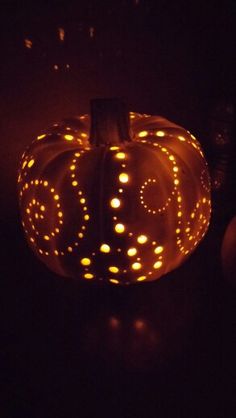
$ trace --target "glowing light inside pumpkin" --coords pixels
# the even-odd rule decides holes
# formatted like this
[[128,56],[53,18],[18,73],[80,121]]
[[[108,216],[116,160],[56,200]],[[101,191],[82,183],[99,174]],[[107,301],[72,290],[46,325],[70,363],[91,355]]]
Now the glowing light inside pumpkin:
[[115,225],[115,231],[118,233],[123,233],[125,230],[125,226],[123,224],[119,223]]
[[110,202],[111,207],[114,208],[119,208],[121,204],[121,203],[120,199],[116,198],[113,198]]
[[157,131],[156,134],[156,136],[160,137],[164,137],[165,135],[165,133],[164,132],[160,130],[161,131]]
[[91,264],[91,260],[88,258],[84,258],[80,260],[81,264],[85,266],[89,266]]
[[119,272],[119,268],[115,266],[110,266],[108,270],[113,273],[115,273],[115,274]]
[[141,269],[142,265],[140,264],[142,263],[137,262],[133,263],[131,267],[132,267],[133,270],[137,270]]
[[126,158],[126,154],[123,152],[119,152],[114,156],[118,159],[125,159]]
[[28,163],[27,165],[30,169],[34,164],[35,163],[34,159],[31,159]]
[[37,140],[40,140],[46,137],[46,136],[47,135],[43,134],[39,136],[38,135]]
[[93,279],[94,277],[94,275],[90,273],[85,273],[84,276],[85,279]]
[[164,246],[157,246],[154,250],[155,254],[159,254],[162,253],[164,248],[162,247]]
[[74,136],[72,135],[66,134],[65,136],[64,134],[64,139],[68,141],[72,141],[74,138]]
[[130,256],[131,257],[136,255],[137,253],[137,249],[134,247],[132,247],[128,249],[127,252],[128,256]]
[[141,236],[138,236],[137,240],[139,244],[143,244],[147,242],[148,238],[148,237],[144,235],[139,235]]
[[111,250],[109,245],[107,244],[102,244],[100,247],[100,251],[104,253],[109,253],[110,251]]
[[145,131],[140,131],[138,134],[139,137],[142,138],[147,136],[148,135],[148,131],[144,130]]
[[162,265],[162,260],[161,262],[160,260],[156,262],[153,266],[155,269],[159,269]]
[[145,276],[141,276],[137,278],[137,281],[141,282],[142,281],[146,280],[147,277]]
[[114,284],[119,284],[119,281],[116,279],[109,279],[110,282]]
[[119,181],[122,183],[127,183],[129,181],[129,177],[127,173],[121,173],[119,176]]

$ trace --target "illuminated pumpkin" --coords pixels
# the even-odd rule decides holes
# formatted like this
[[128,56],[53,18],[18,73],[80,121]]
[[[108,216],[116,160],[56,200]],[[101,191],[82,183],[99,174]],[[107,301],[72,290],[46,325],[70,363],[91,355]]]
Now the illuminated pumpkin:
[[115,99],[98,99],[92,101],[91,118],[87,115],[64,121],[47,132],[37,137],[23,155],[18,180],[22,224],[29,244],[38,257],[52,270],[60,275],[88,280],[100,280],[117,284],[126,284],[154,280],[176,268],[192,253],[207,231],[210,217],[210,185],[207,165],[199,143],[189,132],[161,117],[126,112],[122,101]]

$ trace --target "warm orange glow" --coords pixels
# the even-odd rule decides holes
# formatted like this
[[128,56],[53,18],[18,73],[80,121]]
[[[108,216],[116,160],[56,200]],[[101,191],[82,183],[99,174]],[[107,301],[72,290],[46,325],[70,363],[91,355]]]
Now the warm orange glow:
[[137,239],[138,243],[142,244],[146,243],[148,239],[147,236],[143,235],[139,235]]
[[120,322],[117,318],[113,317],[111,317],[109,321],[111,327],[114,328],[118,328],[120,324]]
[[72,141],[74,138],[74,136],[72,135],[66,134],[65,136],[64,134],[64,139],[68,141]]
[[35,163],[34,159],[31,159],[28,163],[27,165],[30,169],[34,164]]
[[119,272],[119,268],[115,266],[110,266],[108,270],[113,273],[118,273]]
[[118,159],[125,159],[126,155],[124,152],[119,152],[114,156]]
[[154,250],[155,253],[158,254],[162,253],[164,248],[162,247],[164,246],[157,246]]
[[146,137],[148,135],[148,131],[144,130],[145,131],[140,131],[138,134],[139,137]]
[[136,255],[137,251],[137,249],[133,247],[131,249],[130,247],[127,251],[128,256],[132,257],[132,256]]
[[136,320],[134,324],[134,328],[135,326],[136,330],[140,330],[144,329],[145,325],[145,322],[142,320]]
[[119,284],[119,281],[116,279],[109,279],[110,282],[114,284]]
[[31,49],[33,44],[31,40],[27,38],[24,40],[25,46],[26,48]]
[[115,231],[118,233],[123,233],[125,230],[125,226],[123,224],[119,223],[115,225]]
[[37,140],[40,140],[46,137],[46,135],[44,134],[39,136],[38,135]]
[[[90,128],[92,121],[89,115],[66,119],[34,138],[32,146],[27,148],[21,157],[18,186],[22,224],[29,244],[37,255],[56,273],[80,279],[122,285],[133,283],[137,285],[155,280],[179,266],[192,253],[207,231],[211,210],[209,173],[199,143],[192,138],[189,132],[159,116],[130,113],[130,138],[126,127],[127,134],[118,141],[117,136],[113,137],[113,129],[109,132],[108,145],[104,134],[91,137],[97,130]],[[67,60],[59,61],[55,59],[51,64],[51,70],[55,77],[69,74],[67,67]],[[132,324],[134,331],[142,328],[144,321],[141,317],[136,317]],[[57,25],[56,30],[56,37],[58,45],[64,34]],[[99,144],[100,138],[106,143]],[[58,71],[53,70],[53,63]],[[115,117],[111,120],[120,120]]]
[[110,251],[110,246],[109,245],[104,243],[104,245],[103,243],[100,247],[100,251],[104,253],[109,253]]
[[157,131],[156,134],[156,136],[160,137],[164,137],[165,135],[166,134],[162,131]]
[[138,282],[146,280],[146,276],[141,276],[137,278],[137,281],[140,281]]
[[81,137],[86,138],[89,136],[85,133],[83,131],[81,134]]
[[153,266],[155,269],[159,269],[162,265],[162,261],[158,260]]
[[91,264],[91,260],[88,258],[84,258],[80,260],[81,264],[85,266],[89,266]]
[[85,279],[93,279],[94,277],[94,275],[90,273],[85,273],[84,276]]
[[138,270],[142,267],[141,263],[137,262],[136,262],[132,264],[132,269],[134,270]]
[[121,173],[119,176],[119,181],[122,183],[127,183],[129,181],[129,177],[127,173]]
[[116,208],[120,207],[121,202],[120,199],[116,198],[113,198],[110,202],[111,207]]
[[59,29],[58,27],[58,31],[59,39],[63,42],[65,37],[65,33],[64,29],[60,27]]

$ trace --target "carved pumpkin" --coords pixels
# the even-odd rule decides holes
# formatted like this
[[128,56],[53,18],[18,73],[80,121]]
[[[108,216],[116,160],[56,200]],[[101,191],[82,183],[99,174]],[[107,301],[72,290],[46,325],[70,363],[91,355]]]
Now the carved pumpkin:
[[200,146],[194,136],[182,128],[161,117],[126,112],[122,101],[115,99],[98,99],[92,101],[91,118],[87,115],[64,121],[47,132],[37,137],[23,155],[18,181],[22,222],[29,245],[40,259],[52,270],[60,275],[88,280],[102,280],[116,284],[125,284],[154,280],[176,268],[189,256],[206,233],[210,217],[210,183],[207,165]]

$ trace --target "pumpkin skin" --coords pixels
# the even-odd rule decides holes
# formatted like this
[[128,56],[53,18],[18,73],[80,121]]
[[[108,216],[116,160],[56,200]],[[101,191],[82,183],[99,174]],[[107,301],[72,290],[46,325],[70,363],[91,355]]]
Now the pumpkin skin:
[[116,284],[128,284],[155,280],[179,266],[194,250],[205,234],[209,224],[211,208],[210,195],[210,182],[207,164],[200,146],[196,139],[186,130],[161,117],[145,115],[130,112],[129,116],[132,140],[124,138],[121,142],[112,134],[106,134],[107,140],[100,144],[92,142],[91,118],[87,115],[65,120],[34,140],[23,155],[18,179],[20,208],[23,227],[29,244],[35,253],[48,267],[59,275],[86,280],[100,280]]

